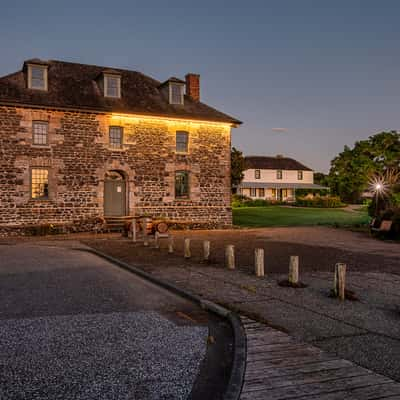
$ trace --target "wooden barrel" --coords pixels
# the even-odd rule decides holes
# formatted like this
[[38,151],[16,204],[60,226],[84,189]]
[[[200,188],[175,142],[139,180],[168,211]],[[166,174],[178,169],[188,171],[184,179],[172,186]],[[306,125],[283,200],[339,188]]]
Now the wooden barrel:
[[148,217],[143,217],[141,220],[141,226],[144,230],[146,234],[152,234],[153,230],[153,223],[152,218]]

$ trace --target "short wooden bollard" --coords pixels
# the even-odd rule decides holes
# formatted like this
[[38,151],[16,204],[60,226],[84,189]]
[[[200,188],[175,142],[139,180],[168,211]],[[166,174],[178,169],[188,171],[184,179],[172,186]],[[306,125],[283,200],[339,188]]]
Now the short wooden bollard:
[[158,249],[160,248],[159,234],[157,231],[155,234],[155,248]]
[[235,269],[235,260],[234,249],[234,245],[227,245],[225,249],[225,259],[226,267],[229,269]]
[[188,258],[187,259],[191,257],[190,244],[190,240],[189,238],[185,238],[184,241],[184,258]]
[[345,282],[346,268],[346,264],[341,263],[337,263],[335,266],[334,287],[334,292],[335,296],[339,297],[340,300],[345,300]]
[[260,248],[256,248],[255,251],[255,275],[259,277],[265,276],[264,275],[264,249]]
[[171,254],[174,252],[174,241],[172,236],[170,236],[168,240],[168,253]]
[[205,261],[209,261],[210,253],[210,241],[205,240],[204,242],[203,240],[203,260]]
[[294,285],[298,285],[299,281],[299,257],[297,256],[290,256],[289,273],[288,280],[290,284]]
[[133,218],[131,223],[132,233],[132,241],[135,242],[137,241],[137,231],[136,220],[137,219]]

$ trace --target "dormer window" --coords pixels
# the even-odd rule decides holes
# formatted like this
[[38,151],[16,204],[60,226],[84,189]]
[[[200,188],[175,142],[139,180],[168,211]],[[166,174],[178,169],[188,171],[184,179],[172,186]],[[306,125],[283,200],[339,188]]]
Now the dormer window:
[[47,73],[47,66],[41,65],[35,65],[32,64],[28,65],[28,88],[31,89],[47,91],[48,90]]
[[182,105],[183,103],[184,96],[183,91],[183,85],[179,83],[176,83],[170,82],[169,87],[169,100],[170,104],[177,104]]
[[121,96],[121,77],[117,75],[109,75],[105,74],[104,77],[104,93],[105,97],[120,98]]

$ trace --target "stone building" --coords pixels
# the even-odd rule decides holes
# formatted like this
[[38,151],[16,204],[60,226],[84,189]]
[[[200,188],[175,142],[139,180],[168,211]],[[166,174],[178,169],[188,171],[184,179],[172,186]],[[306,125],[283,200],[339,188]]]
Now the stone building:
[[26,61],[20,71],[0,78],[0,230],[4,231],[37,224],[70,225],[75,230],[89,229],[92,221],[99,217],[146,215],[211,227],[231,225],[230,190],[230,129],[239,125],[239,121],[201,102],[199,75],[188,74],[185,81],[173,77],[162,83],[139,72],[57,61],[44,61],[35,59]]

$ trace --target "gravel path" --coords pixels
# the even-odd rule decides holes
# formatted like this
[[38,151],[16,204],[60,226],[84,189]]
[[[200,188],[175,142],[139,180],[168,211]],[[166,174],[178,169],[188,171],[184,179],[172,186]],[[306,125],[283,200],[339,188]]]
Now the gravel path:
[[192,304],[129,273],[91,254],[64,248],[24,243],[16,246],[0,246],[0,399],[52,399],[96,400],[109,399],[187,399],[198,373],[200,364],[205,356],[208,331],[206,314]]

